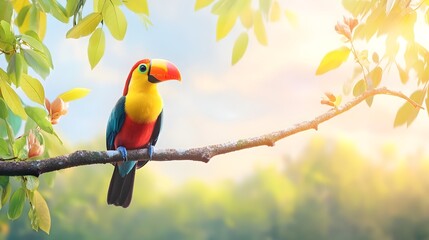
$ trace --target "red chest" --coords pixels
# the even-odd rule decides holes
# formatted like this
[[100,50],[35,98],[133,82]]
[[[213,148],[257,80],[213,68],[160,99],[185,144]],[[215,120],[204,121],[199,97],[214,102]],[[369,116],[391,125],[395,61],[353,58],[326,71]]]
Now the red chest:
[[134,122],[126,115],[124,123],[121,129],[115,138],[114,142],[115,148],[122,146],[128,149],[136,149],[145,147],[149,142],[151,136],[154,129],[155,123],[156,121],[149,123],[145,123],[143,124]]

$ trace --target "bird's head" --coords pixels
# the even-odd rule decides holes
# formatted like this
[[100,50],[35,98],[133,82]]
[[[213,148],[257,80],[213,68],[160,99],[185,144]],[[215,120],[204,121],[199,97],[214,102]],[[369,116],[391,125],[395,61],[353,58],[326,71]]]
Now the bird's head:
[[131,89],[138,90],[142,90],[147,89],[153,87],[158,83],[165,81],[172,80],[176,80],[181,81],[181,75],[177,67],[172,63],[166,60],[160,59],[144,59],[137,62],[132,68],[129,74],[124,88],[123,95],[127,95],[128,91]]

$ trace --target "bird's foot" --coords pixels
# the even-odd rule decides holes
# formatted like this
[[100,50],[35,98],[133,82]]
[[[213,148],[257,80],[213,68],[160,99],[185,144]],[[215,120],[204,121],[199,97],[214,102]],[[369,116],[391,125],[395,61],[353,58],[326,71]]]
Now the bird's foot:
[[127,151],[125,147],[119,146],[117,149],[117,150],[121,155],[124,161],[128,161],[127,155]]
[[150,144],[149,143],[147,147],[147,151],[149,159],[149,160],[153,160],[152,159],[154,152],[155,148],[154,145]]

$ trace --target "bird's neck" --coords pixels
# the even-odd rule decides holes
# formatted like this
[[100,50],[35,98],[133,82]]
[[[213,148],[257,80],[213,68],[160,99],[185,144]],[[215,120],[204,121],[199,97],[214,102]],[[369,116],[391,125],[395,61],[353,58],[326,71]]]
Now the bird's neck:
[[128,117],[135,122],[140,123],[148,123],[156,121],[163,108],[163,102],[155,84],[151,84],[152,86],[147,88],[143,88],[136,91],[134,89],[130,89],[130,90],[126,96],[125,105],[125,111]]

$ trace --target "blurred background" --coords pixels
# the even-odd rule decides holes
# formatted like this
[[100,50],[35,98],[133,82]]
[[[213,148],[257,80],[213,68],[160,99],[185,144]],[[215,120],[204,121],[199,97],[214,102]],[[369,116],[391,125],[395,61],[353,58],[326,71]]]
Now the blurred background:
[[[2,232],[9,232],[9,239],[429,239],[429,156],[425,146],[429,132],[427,112],[423,110],[411,127],[393,128],[396,111],[403,103],[403,99],[387,96],[376,96],[371,108],[363,104],[319,126],[319,130],[300,133],[280,141],[273,147],[260,147],[215,157],[207,164],[189,161],[151,162],[137,173],[132,204],[127,210],[106,204],[107,189],[113,168],[110,164],[80,167],[43,175],[41,191],[46,198],[51,211],[52,223],[50,236],[32,231],[26,215],[8,225],[6,218],[1,226]],[[55,128],[67,146],[61,152],[71,152],[78,149],[105,150],[104,132],[110,111],[121,95],[126,76],[134,63],[143,58],[165,58],[176,64],[182,72],[183,83],[167,83],[159,86],[164,102],[164,123],[157,148],[189,148],[255,136],[290,127],[299,122],[310,120],[330,108],[319,103],[326,91],[341,94],[353,68],[353,62],[322,76],[315,77],[315,71],[324,54],[342,44],[333,27],[347,13],[338,1],[314,1],[310,4],[299,1],[286,1],[282,4],[298,16],[298,24],[292,24],[286,20],[267,26],[268,46],[262,46],[252,37],[243,59],[232,67],[230,61],[234,37],[228,37],[216,43],[216,19],[209,9],[194,12],[194,1],[149,1],[153,26],[146,28],[141,19],[127,11],[128,29],[125,39],[120,42],[107,36],[106,54],[95,69],[91,70],[87,58],[87,39],[64,39],[69,27],[49,18],[45,44],[50,46],[55,68],[44,83],[47,97],[52,100],[59,94],[73,87],[90,87],[91,93],[85,98],[70,104],[68,113]],[[385,75],[381,85],[409,94],[413,90],[401,85],[397,72]],[[416,29],[416,36],[428,42],[429,38]],[[233,29],[231,36],[240,34],[239,29]],[[351,96],[344,96],[344,101],[350,100]]]

